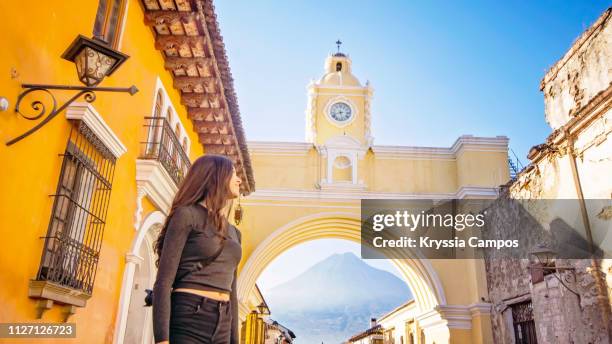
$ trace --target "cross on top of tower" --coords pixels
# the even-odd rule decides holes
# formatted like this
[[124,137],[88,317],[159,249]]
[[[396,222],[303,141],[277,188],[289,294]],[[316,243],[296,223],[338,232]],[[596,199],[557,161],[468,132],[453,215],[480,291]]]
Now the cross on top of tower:
[[342,56],[342,57],[346,56],[346,55],[340,52],[340,48],[343,42],[342,41],[338,39],[335,43],[336,43],[337,47],[337,53],[333,55],[336,56]]

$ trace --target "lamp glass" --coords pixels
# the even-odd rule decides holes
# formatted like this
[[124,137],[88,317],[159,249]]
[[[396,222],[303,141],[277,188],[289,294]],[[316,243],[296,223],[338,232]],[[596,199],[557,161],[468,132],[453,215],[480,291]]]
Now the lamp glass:
[[543,245],[537,245],[535,249],[530,253],[535,256],[539,262],[547,266],[553,263],[555,259],[556,253],[556,252],[549,248]]
[[90,47],[86,46],[76,55],[75,62],[79,79],[88,86],[94,86],[100,83],[107,74],[111,67],[115,64],[117,60],[100,52],[95,50]]

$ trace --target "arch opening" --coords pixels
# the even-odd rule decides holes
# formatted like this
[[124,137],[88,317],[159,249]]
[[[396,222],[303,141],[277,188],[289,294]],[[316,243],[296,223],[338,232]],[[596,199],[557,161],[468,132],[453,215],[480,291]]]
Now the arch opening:
[[[276,257],[292,247],[308,241],[319,239],[342,239],[354,242],[361,243],[359,214],[334,212],[336,213],[320,213],[304,217],[291,222],[279,228],[259,244],[249,257],[239,274],[237,286],[238,290],[238,298],[241,303],[240,308],[244,307],[244,302],[255,286],[257,280],[263,271]],[[433,310],[439,305],[446,304],[444,292],[440,281],[435,271],[429,262],[423,259],[414,259],[407,256],[396,255],[390,258],[393,265],[398,269],[414,298],[420,313]],[[241,308],[241,314],[246,314],[249,310]]]

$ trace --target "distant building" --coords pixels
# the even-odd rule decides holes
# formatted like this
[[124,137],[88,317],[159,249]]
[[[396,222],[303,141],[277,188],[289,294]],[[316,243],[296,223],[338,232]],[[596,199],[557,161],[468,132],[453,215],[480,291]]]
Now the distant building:
[[241,344],[283,344],[292,343],[296,336],[293,331],[275,321],[270,318],[271,311],[259,287],[255,285],[255,292],[250,295],[249,305],[259,305],[253,307],[258,310],[253,310],[247,315],[246,320],[241,323]]
[[383,329],[381,325],[376,323],[376,318],[371,318],[370,324],[370,328],[360,333],[355,335],[348,340],[347,343],[354,344],[383,344]]
[[296,337],[294,333],[289,329],[275,321],[270,319],[264,320],[265,324],[265,337],[264,344],[286,344],[293,343],[293,341]]
[[425,335],[424,333],[415,320],[418,314],[417,306],[414,300],[410,300],[387,313],[379,318],[378,322],[384,329],[383,338],[383,344],[413,344],[425,342]]

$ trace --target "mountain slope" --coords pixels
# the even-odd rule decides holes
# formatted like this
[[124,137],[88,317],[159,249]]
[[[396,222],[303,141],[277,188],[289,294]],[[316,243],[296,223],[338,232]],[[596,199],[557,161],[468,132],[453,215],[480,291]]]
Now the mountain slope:
[[352,253],[335,254],[317,263],[307,270],[293,279],[273,288],[264,296],[272,311],[272,318],[293,330],[297,336],[296,343],[339,343],[368,327],[370,317],[378,317],[396,307],[411,298],[409,290],[404,282],[391,273],[371,267]]

